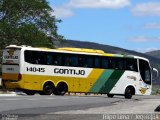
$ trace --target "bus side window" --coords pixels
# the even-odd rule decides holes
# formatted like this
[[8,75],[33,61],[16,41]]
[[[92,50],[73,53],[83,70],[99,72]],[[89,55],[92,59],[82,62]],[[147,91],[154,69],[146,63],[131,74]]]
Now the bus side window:
[[78,60],[79,66],[80,67],[92,68],[93,66],[93,57],[91,56],[79,56]]
[[92,56],[88,56],[87,58],[86,56],[86,64],[87,62],[86,67],[91,68],[93,68],[93,57]]
[[[32,64],[45,64],[45,56],[44,53],[38,51],[25,51],[25,57],[29,57],[29,58],[25,59],[27,63],[27,62]],[[28,54],[28,53],[30,53]],[[30,55],[29,54],[30,54]],[[29,55],[29,56],[28,55]],[[28,59],[28,60],[27,60]],[[29,60],[30,59],[30,60]]]
[[126,69],[131,71],[135,71],[138,72],[137,61],[136,59],[128,59],[130,58],[126,59]]
[[78,67],[78,56],[74,55],[71,57],[71,63],[73,64],[70,64],[74,67]]
[[53,57],[53,65],[58,65],[58,56],[54,54]]
[[69,56],[65,56],[64,62],[65,66],[71,66],[72,62],[71,64],[71,57]]
[[25,62],[32,63],[33,63],[33,61],[32,52],[27,50],[24,52],[25,58]]
[[78,65],[78,57],[75,55],[66,55],[64,60],[65,66],[77,67]]
[[37,63],[35,64],[39,64],[44,65],[45,63],[45,53],[43,52],[35,51],[36,61]]
[[100,57],[95,57],[94,62],[94,67],[96,68],[100,68],[101,67],[100,64]]
[[58,62],[58,60],[56,59],[53,60],[53,65],[59,65]]
[[109,58],[109,68],[112,69],[118,69],[117,62],[118,61],[114,58]]
[[25,61],[32,64],[37,64],[38,62],[37,56],[35,56],[35,52],[34,51],[26,50],[25,53]]
[[101,67],[105,69],[109,68],[109,61],[107,57],[103,57],[105,58],[102,58]]
[[53,59],[53,65],[56,65],[61,66],[62,64],[62,55],[60,54],[54,54]]
[[47,54],[47,65],[53,65],[53,56],[51,54]]
[[85,58],[84,56],[79,56],[78,60],[79,66],[80,67],[86,67],[86,63]]
[[123,58],[118,58],[117,61],[117,66],[119,70],[124,70],[125,69],[124,66],[124,62]]

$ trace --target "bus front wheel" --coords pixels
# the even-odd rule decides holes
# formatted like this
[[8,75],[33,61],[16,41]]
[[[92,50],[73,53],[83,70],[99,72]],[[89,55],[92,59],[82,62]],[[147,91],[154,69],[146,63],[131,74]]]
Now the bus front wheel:
[[130,88],[126,88],[125,93],[124,95],[126,99],[131,99],[133,94],[132,95],[132,90]]

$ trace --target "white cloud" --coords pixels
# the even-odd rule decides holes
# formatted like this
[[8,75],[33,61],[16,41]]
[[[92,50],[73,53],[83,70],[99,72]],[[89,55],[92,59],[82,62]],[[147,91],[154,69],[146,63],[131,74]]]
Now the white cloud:
[[159,50],[159,48],[153,48],[155,47],[151,48],[153,47],[149,48],[140,48],[136,49],[137,52],[141,52],[144,53],[152,51]]
[[146,29],[160,29],[160,23],[149,23],[151,24],[147,24],[143,27]]
[[120,8],[130,5],[130,0],[70,0],[70,2],[66,5],[73,8]]
[[69,2],[64,4],[63,5],[58,7],[56,6],[53,7],[54,11],[54,15],[59,18],[70,17],[74,15],[73,9],[76,8],[92,8],[92,9],[96,8],[100,8],[115,9],[121,8],[126,6],[130,5],[130,0],[69,0]]
[[160,42],[160,37],[150,37],[138,36],[139,37],[134,37],[129,39],[128,41],[135,42]]
[[160,16],[160,2],[149,2],[147,3],[138,4],[133,8],[131,9],[133,10],[131,10],[133,14],[133,15],[138,16]]
[[66,7],[54,7],[54,14],[57,18],[61,18],[70,17],[74,15],[74,12],[70,9]]

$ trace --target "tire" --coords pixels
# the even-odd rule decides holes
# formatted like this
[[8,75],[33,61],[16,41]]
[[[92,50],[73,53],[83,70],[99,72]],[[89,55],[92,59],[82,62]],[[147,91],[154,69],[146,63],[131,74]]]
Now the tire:
[[124,95],[126,99],[131,99],[133,95],[132,92],[133,91],[129,88],[126,88],[125,93]]
[[106,95],[110,98],[113,98],[114,94],[108,94]]
[[58,95],[57,89],[55,88],[54,87],[53,93],[54,95]]
[[27,90],[29,91],[24,91],[24,93],[26,93],[28,95],[35,95],[36,92],[34,91]]
[[51,95],[53,92],[54,87],[53,86],[51,83],[45,83],[43,87],[43,91],[38,93],[41,95]]
[[64,95],[67,91],[68,93],[68,86],[64,83],[59,83],[56,88],[56,91],[57,95]]
[[41,91],[37,92],[41,95],[45,95],[43,91]]

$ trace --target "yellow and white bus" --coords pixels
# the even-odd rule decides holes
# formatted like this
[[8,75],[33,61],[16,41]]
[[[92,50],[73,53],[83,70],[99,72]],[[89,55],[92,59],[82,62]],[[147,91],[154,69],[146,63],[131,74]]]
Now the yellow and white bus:
[[123,95],[129,99],[134,95],[150,95],[152,88],[152,69],[148,59],[136,56],[129,55],[113,54],[108,54],[101,50],[88,49],[78,48],[62,48],[56,49],[40,48],[36,48],[29,46],[21,46],[11,45],[6,47],[3,51],[2,72],[2,81],[3,85],[6,89],[21,90],[29,95],[33,95],[37,92],[43,95],[48,95],[52,94],[59,95],[63,95],[67,92],[72,93],[94,93],[107,94],[109,98],[115,95]]

